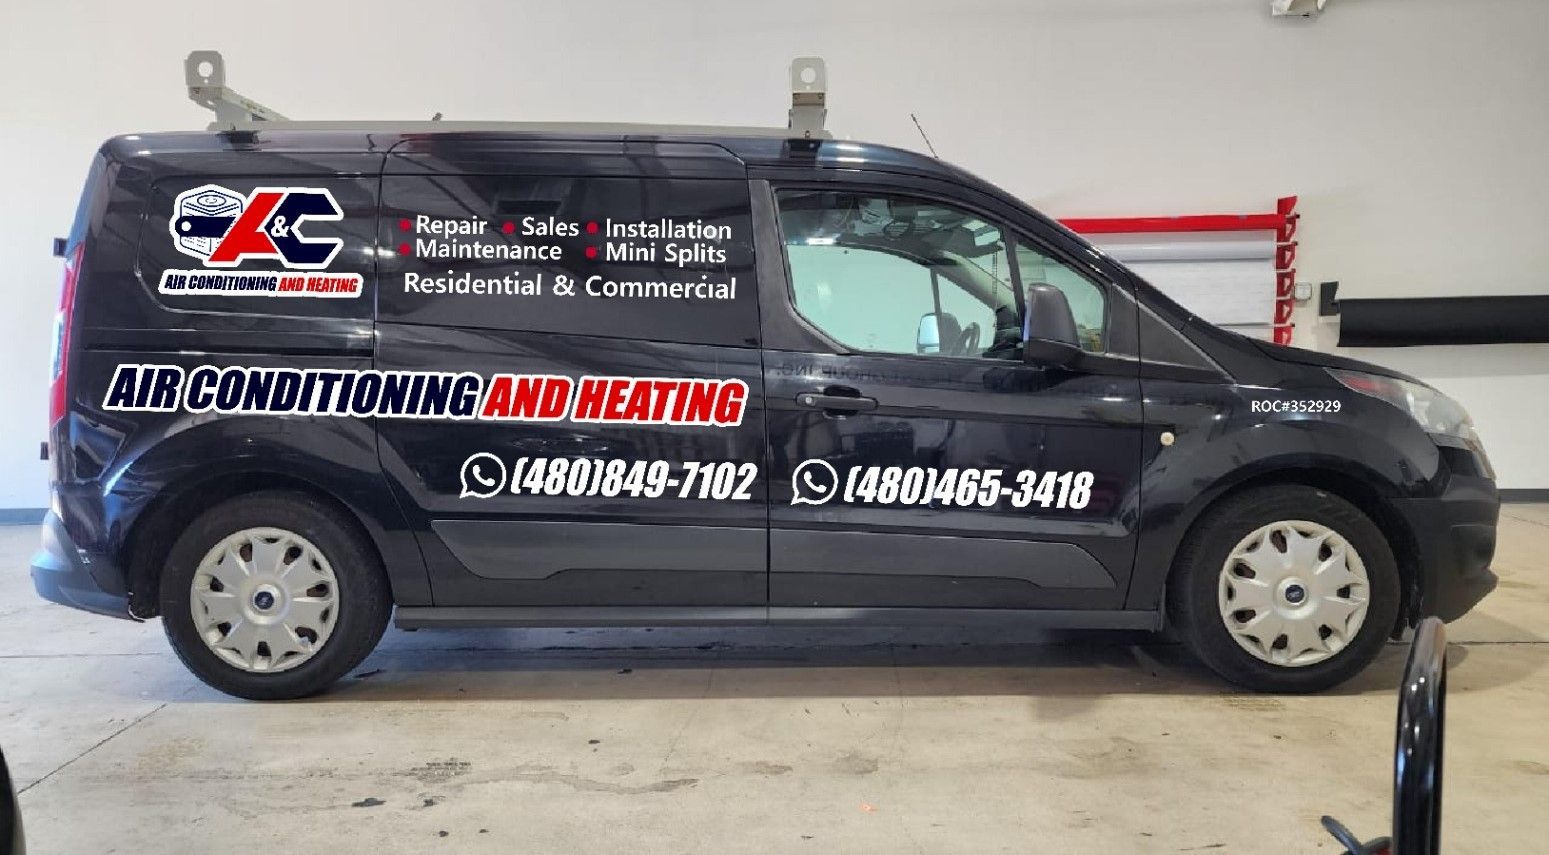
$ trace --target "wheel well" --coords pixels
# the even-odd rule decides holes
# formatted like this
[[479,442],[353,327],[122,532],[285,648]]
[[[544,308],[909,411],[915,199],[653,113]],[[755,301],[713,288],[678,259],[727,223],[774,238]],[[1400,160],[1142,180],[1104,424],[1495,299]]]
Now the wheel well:
[[159,614],[159,586],[165,559],[186,523],[204,511],[237,496],[265,490],[283,490],[304,493],[338,510],[369,546],[379,563],[383,560],[379,548],[351,509],[327,491],[302,478],[271,472],[247,472],[208,478],[168,489],[141,514],[128,534],[123,547],[129,592],[129,611],[137,618],[149,618]]
[[1381,493],[1367,482],[1336,470],[1307,468],[1303,469],[1281,469],[1256,475],[1235,484],[1214,499],[1197,514],[1189,530],[1197,526],[1208,510],[1239,493],[1262,486],[1283,484],[1308,486],[1323,490],[1349,502],[1371,518],[1385,536],[1393,552],[1400,577],[1400,589],[1404,599],[1400,604],[1398,623],[1393,629],[1395,635],[1404,627],[1416,623],[1419,617],[1410,613],[1419,600],[1419,550],[1414,534],[1401,515],[1396,512]]

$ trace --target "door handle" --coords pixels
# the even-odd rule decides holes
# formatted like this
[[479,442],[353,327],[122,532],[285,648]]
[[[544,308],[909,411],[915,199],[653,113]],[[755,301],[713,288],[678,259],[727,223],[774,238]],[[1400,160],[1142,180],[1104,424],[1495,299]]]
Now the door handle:
[[801,393],[796,398],[797,403],[804,407],[823,410],[827,412],[857,413],[876,409],[878,405],[877,399],[860,396],[836,395],[820,393]]

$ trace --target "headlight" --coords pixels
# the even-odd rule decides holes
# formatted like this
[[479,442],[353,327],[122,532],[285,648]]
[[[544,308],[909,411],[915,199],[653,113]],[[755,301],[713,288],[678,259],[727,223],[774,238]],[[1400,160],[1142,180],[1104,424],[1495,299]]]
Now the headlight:
[[1349,389],[1384,400],[1410,415],[1429,433],[1456,437],[1478,443],[1471,419],[1462,406],[1447,396],[1427,386],[1390,377],[1345,370],[1327,369],[1332,376]]

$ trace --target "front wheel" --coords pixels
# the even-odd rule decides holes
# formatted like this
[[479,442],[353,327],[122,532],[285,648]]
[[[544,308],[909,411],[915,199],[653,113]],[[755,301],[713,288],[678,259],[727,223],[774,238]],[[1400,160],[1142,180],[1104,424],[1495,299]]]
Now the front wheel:
[[1230,681],[1257,691],[1294,693],[1319,691],[1338,684],[1362,670],[1379,652],[1399,613],[1400,587],[1396,563],[1389,543],[1371,519],[1350,503],[1323,490],[1301,485],[1279,485],[1252,489],[1229,497],[1206,512],[1180,547],[1169,583],[1168,614],[1188,646],[1207,666]]
[[339,511],[300,492],[259,492],[228,500],[197,517],[172,546],[161,583],[160,604],[164,630],[175,652],[192,672],[210,686],[231,695],[256,700],[300,698],[322,690],[364,660],[383,634],[391,611],[391,597],[380,563],[359,530]]

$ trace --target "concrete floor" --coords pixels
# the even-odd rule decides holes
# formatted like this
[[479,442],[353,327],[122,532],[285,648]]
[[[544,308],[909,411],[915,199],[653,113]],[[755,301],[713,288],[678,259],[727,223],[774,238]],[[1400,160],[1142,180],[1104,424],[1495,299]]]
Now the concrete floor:
[[[168,651],[160,627],[91,616],[36,599],[24,568],[36,538],[30,526],[0,530],[0,741],[17,779],[29,842],[40,853],[259,851],[288,852],[915,852],[1334,851],[1317,818],[1330,811],[1366,837],[1384,833],[1389,821],[1394,693],[1406,647],[1392,644],[1373,668],[1337,693],[1313,697],[1262,697],[1227,689],[1171,645],[1146,635],[1013,635],[951,631],[711,630],[390,632],[377,652],[333,692],[307,702],[259,704],[232,700],[198,684]],[[1496,563],[1502,586],[1478,611],[1452,626],[1445,829],[1450,852],[1535,851],[1549,835],[1549,675],[1549,505],[1507,506]]]

